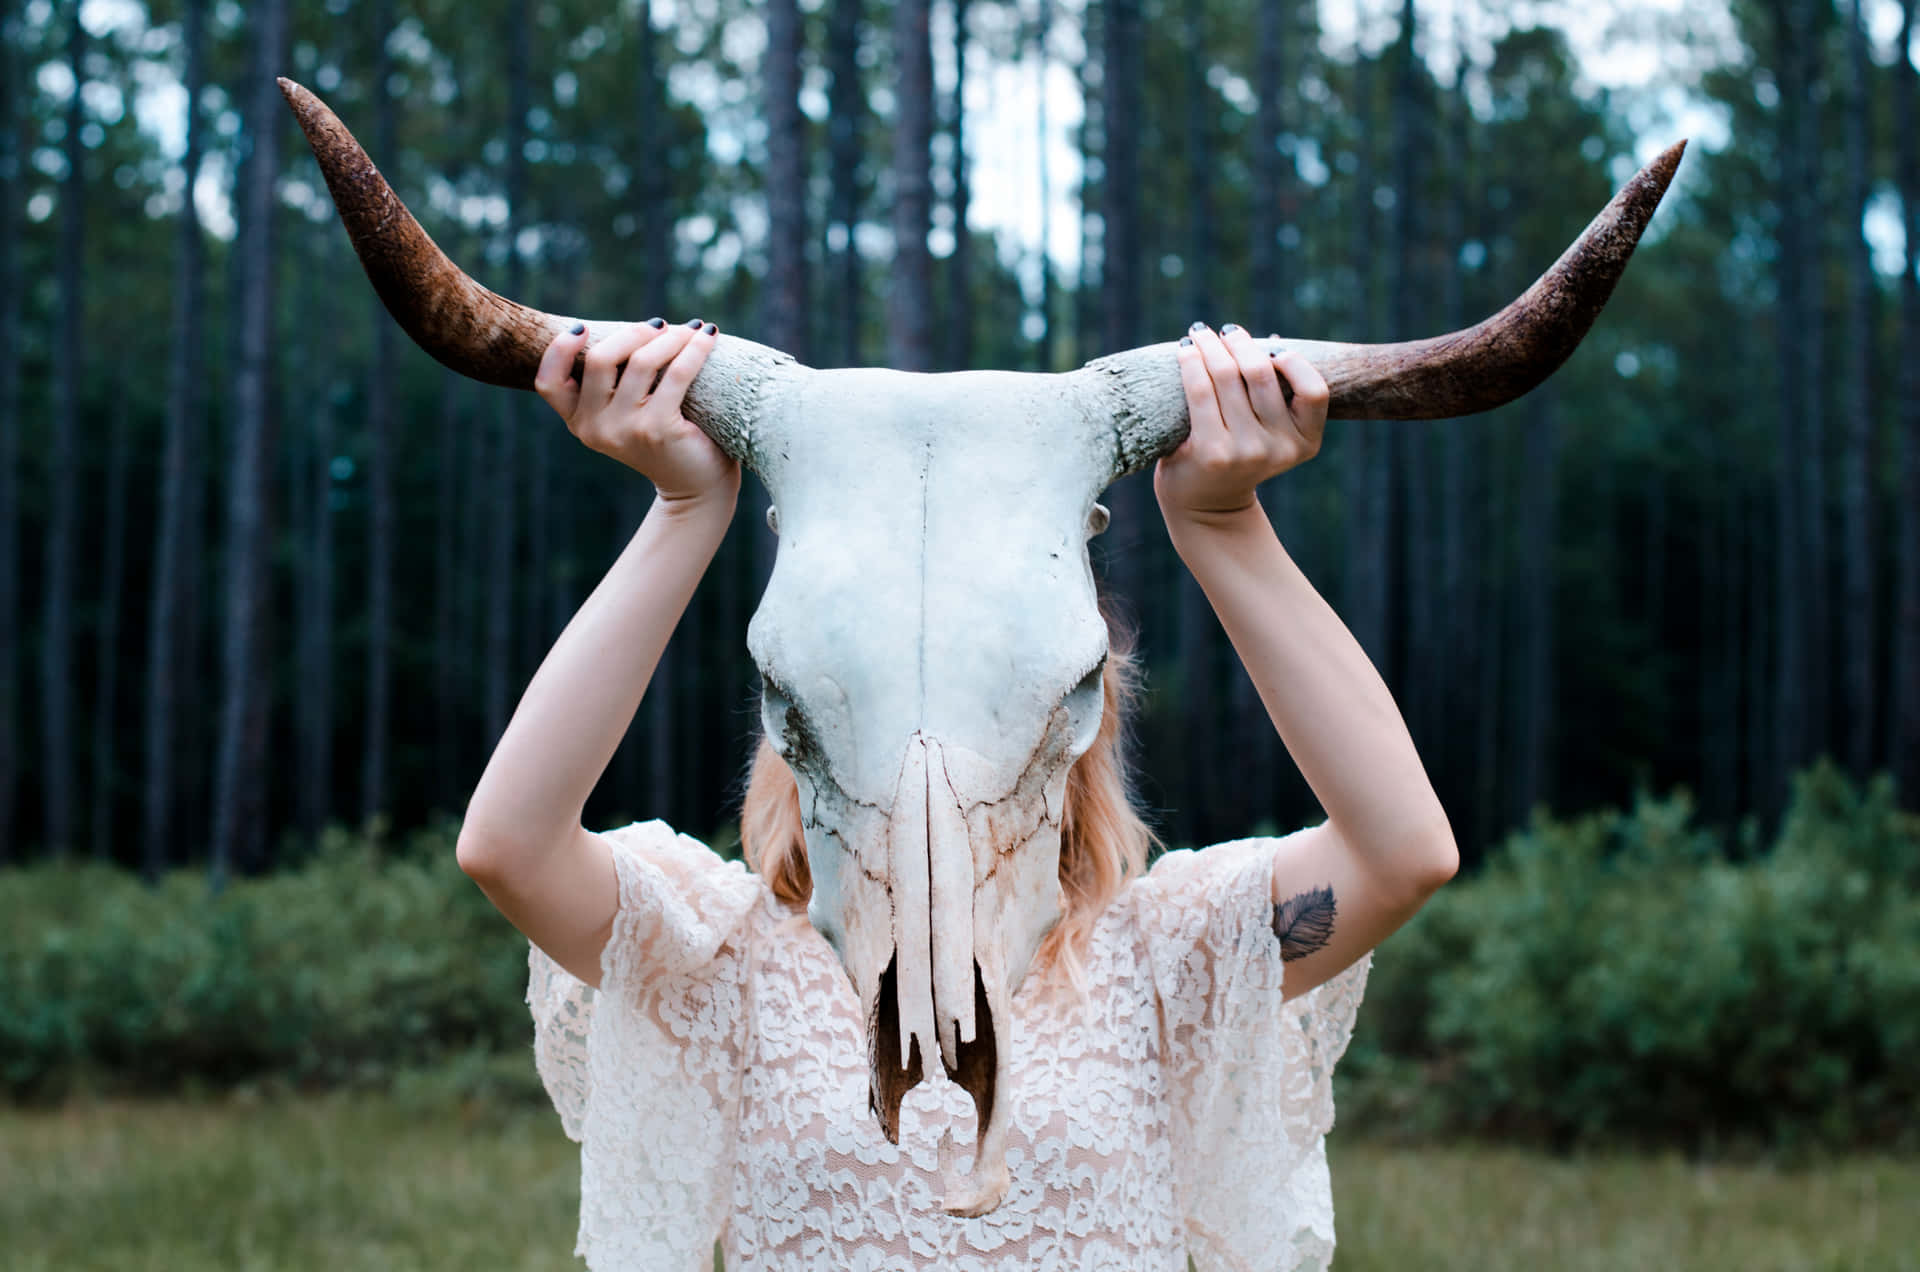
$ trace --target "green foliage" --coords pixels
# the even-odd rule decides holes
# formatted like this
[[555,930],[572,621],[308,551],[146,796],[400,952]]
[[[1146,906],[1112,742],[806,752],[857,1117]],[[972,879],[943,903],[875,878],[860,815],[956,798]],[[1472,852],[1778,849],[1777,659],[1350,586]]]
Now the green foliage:
[[1689,797],[1644,798],[1632,809],[1561,821],[1541,816],[1492,855],[1478,876],[1451,886],[1379,953],[1354,1059],[1358,1115],[1416,1132],[1469,1129],[1562,1144],[1621,1138],[1702,1148],[1911,1142],[1919,1127],[1920,1071],[1911,1063],[1920,1030],[1920,818],[1899,811],[1886,781],[1859,790],[1829,765],[1800,776],[1791,808],[1770,851],[1746,856],[1695,824]]
[[[80,1085],[149,1090],[273,1079],[305,1084],[384,1081],[398,1070],[447,1057],[499,1051],[525,1043],[525,945],[455,866],[451,830],[442,828],[419,834],[405,852],[387,857],[338,831],[299,869],[239,882],[212,896],[200,874],[177,872],[152,889],[118,870],[87,866],[39,866],[0,874],[0,1092],[19,1098],[59,1096]],[[490,1079],[477,1068],[467,1085],[487,1086]]]

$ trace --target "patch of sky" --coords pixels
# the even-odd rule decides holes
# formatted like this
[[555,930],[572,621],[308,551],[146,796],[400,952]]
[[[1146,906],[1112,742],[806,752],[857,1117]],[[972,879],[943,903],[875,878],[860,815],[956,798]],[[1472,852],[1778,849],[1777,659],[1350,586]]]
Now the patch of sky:
[[1867,204],[1862,222],[1862,233],[1868,244],[1874,271],[1888,277],[1900,277],[1909,260],[1899,200],[1896,191],[1889,187],[1884,186],[1874,191]]

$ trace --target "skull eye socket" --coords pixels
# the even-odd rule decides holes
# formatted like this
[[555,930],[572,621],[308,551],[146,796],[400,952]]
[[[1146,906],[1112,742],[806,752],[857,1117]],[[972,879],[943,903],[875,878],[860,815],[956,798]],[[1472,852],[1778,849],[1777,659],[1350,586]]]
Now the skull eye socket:
[[789,754],[791,745],[789,735],[790,723],[797,718],[797,712],[792,703],[779,689],[763,677],[761,696],[761,710],[764,735],[776,752],[784,758]]

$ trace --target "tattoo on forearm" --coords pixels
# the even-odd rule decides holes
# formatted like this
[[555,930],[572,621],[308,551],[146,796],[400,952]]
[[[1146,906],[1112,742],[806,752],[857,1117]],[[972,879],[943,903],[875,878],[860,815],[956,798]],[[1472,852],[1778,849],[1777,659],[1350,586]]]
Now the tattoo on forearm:
[[1331,938],[1336,912],[1335,898],[1330,885],[1303,892],[1273,907],[1272,927],[1281,944],[1283,962],[1295,961],[1323,949]]

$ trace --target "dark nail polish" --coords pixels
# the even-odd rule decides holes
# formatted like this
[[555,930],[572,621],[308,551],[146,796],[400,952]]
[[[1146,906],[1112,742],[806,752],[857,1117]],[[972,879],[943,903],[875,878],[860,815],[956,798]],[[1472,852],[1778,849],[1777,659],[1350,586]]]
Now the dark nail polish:
[[1237,324],[1230,324],[1224,326],[1221,330],[1222,334],[1230,334],[1242,330]]
[[585,332],[586,329],[584,323],[576,321],[571,327],[569,334],[577,336]]
[[686,326],[697,331],[702,327],[702,319],[695,318],[688,321]]
[[1194,344],[1191,336],[1183,336],[1179,342],[1181,347],[1190,347]]
[[717,333],[717,326],[709,322],[704,328],[704,334],[713,335]]
[[666,324],[664,319],[656,316],[647,320],[647,324],[655,330],[659,330],[664,328]]
[[1198,332],[1206,329],[1206,323],[1199,321],[1192,323],[1189,329],[1190,332]]

